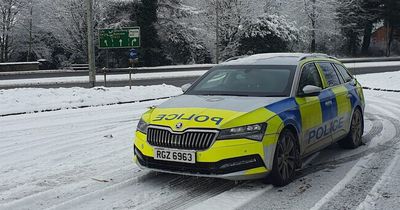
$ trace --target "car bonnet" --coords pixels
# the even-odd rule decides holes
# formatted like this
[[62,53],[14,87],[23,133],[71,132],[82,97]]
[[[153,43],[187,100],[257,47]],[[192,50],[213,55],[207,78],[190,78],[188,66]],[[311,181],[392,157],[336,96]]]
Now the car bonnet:
[[166,126],[178,131],[188,128],[217,128],[226,127],[223,125],[231,125],[233,120],[240,118],[240,122],[244,120],[243,116],[256,112],[259,114],[267,116],[259,116],[255,120],[249,119],[249,122],[241,122],[238,124],[257,123],[261,119],[266,120],[271,117],[274,113],[269,112],[265,107],[272,104],[288,98],[286,97],[255,97],[233,96],[211,96],[189,95],[182,95],[171,99],[163,103],[153,110],[150,117],[149,123],[155,125]]

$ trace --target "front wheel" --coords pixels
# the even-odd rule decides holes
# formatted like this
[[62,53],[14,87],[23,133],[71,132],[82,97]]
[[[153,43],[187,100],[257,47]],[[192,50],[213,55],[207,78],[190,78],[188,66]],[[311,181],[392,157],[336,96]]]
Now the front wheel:
[[294,134],[289,130],[285,129],[281,133],[276,147],[273,164],[273,168],[270,175],[270,178],[274,186],[284,186],[291,182],[294,179],[296,167],[298,166],[299,160],[299,152],[298,147],[296,143],[296,138]]
[[362,144],[363,124],[363,116],[360,110],[356,109],[353,114],[351,122],[350,130],[347,136],[343,139],[338,142],[339,146],[343,148],[349,149],[353,149],[356,148]]

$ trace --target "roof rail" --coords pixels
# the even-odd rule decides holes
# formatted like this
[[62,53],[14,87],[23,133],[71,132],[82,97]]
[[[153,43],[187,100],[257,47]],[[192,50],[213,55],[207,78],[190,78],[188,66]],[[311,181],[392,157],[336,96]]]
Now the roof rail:
[[318,53],[314,53],[310,54],[307,54],[303,56],[299,59],[299,61],[309,58],[328,58],[338,60],[336,57],[327,55],[328,54]]
[[227,62],[235,60],[246,57],[248,57],[248,55],[244,55],[240,56],[235,56],[228,59],[223,62]]

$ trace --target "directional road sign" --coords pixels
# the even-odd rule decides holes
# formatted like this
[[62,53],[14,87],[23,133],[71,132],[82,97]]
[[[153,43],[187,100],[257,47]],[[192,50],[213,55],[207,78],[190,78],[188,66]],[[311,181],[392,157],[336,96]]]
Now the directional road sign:
[[140,47],[140,28],[138,27],[129,27],[131,28],[111,29],[100,29],[99,32],[99,48],[102,49],[123,48],[135,48]]

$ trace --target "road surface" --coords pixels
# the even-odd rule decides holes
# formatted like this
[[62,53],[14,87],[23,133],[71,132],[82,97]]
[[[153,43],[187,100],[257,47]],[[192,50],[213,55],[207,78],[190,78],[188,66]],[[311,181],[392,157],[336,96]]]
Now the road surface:
[[0,209],[180,209],[298,209],[391,209],[400,207],[399,165],[400,117],[400,100],[397,93],[366,91],[367,104],[365,122],[364,146],[354,150],[345,150],[333,145],[307,159],[304,168],[298,172],[297,179],[286,187],[276,188],[259,180],[253,181],[235,182],[217,179],[188,177],[140,170],[132,161],[132,142],[134,130],[142,113],[150,106],[159,104],[163,100],[150,102],[38,113],[4,117],[0,117]]

